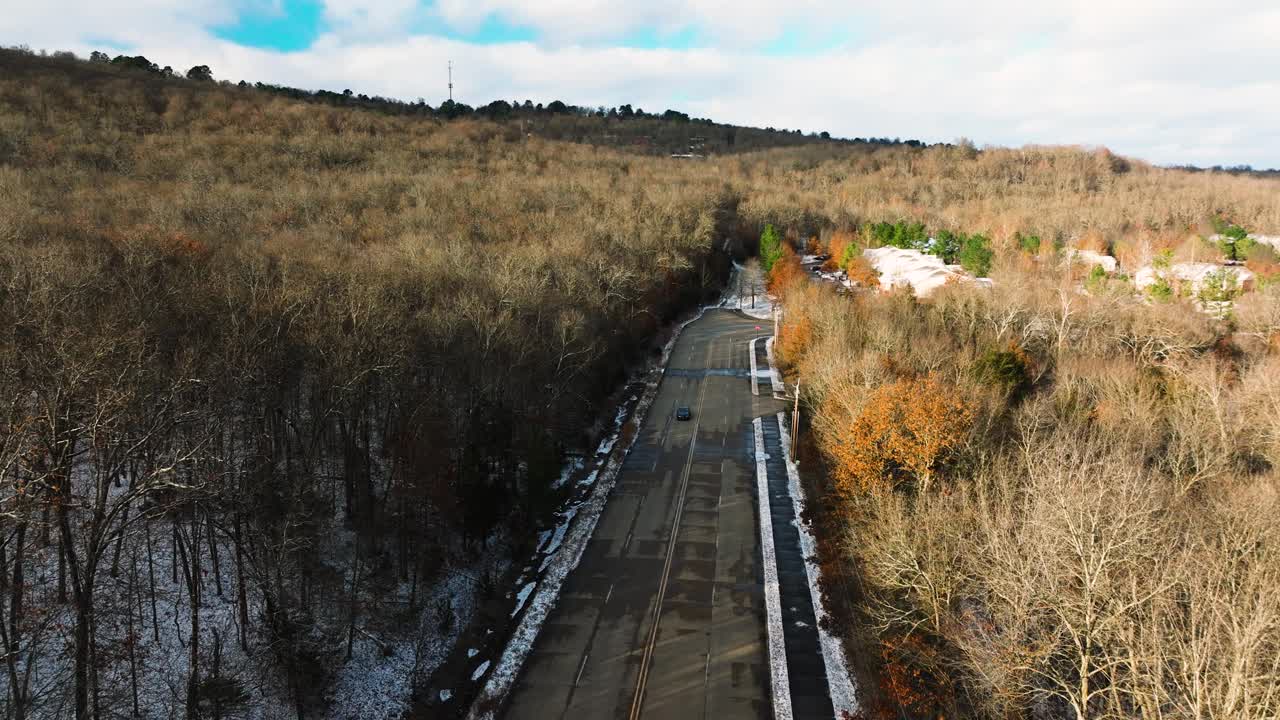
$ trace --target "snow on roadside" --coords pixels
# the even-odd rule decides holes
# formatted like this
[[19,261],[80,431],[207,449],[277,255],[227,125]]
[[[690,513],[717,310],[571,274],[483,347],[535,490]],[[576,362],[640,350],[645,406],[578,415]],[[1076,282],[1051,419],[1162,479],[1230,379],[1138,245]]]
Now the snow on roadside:
[[755,445],[758,511],[762,553],[762,561],[771,688],[775,720],[786,720],[792,717],[788,670],[781,616],[779,578],[778,578],[767,482],[766,456],[764,448],[762,418],[755,418],[753,422]]
[[577,513],[577,507],[567,509],[564,514],[564,518],[557,526],[554,531],[550,544],[544,552],[549,556],[554,554],[561,546],[569,526]]
[[536,552],[541,552],[549,539],[553,534],[553,530],[549,529],[541,532],[538,539]]
[[796,523],[817,621],[819,636],[835,718],[839,720],[846,712],[853,716],[858,710],[856,690],[849,671],[840,640],[829,633],[823,621],[827,616],[820,590],[821,570],[816,560],[817,554],[816,542],[808,527],[802,520],[805,500],[797,466],[790,456],[791,439],[785,413],[778,413],[778,420],[781,433],[781,444],[788,476],[788,485],[796,516]]
[[576,458],[565,464],[558,479],[552,484],[552,488],[558,490],[564,486],[572,475],[581,470],[585,465],[583,458]]
[[[635,429],[620,452],[613,453],[603,460],[604,466],[593,471],[594,484],[588,495],[576,508],[578,521],[567,530],[562,543],[563,552],[556,553],[554,560],[549,564],[495,667],[474,701],[466,717],[470,720],[492,719],[510,690],[544,623],[558,599],[559,591],[568,575],[578,565],[616,481],[617,476],[648,411],[656,396],[664,371],[674,347],[684,328],[702,317],[707,310],[726,306],[722,303],[701,308],[698,313],[678,327],[665,345],[658,364],[648,372],[651,376],[632,413],[630,423]],[[612,450],[620,435],[619,431],[604,440]]]
[[773,347],[775,338],[772,336],[766,340],[766,351],[769,364],[768,374],[771,380],[773,392],[776,394],[785,394],[786,389],[776,362],[773,351]]
[[[607,456],[612,450],[618,439],[622,425],[625,420],[628,410],[626,402],[622,402],[618,409],[612,426],[613,428],[611,435],[601,442],[596,452],[597,457]],[[631,400],[636,400],[635,396],[631,396]]]
[[537,582],[530,582],[523,586],[516,595],[516,603],[515,608],[511,611],[510,616],[514,618],[523,608],[530,595],[537,586]]
[[578,487],[587,487],[594,484],[598,476],[599,470],[593,470],[593,471],[584,478],[578,482]]
[[759,395],[758,383],[759,377],[759,373],[756,356],[756,349],[759,338],[757,337],[750,340],[748,351],[750,367],[751,385],[752,395]]

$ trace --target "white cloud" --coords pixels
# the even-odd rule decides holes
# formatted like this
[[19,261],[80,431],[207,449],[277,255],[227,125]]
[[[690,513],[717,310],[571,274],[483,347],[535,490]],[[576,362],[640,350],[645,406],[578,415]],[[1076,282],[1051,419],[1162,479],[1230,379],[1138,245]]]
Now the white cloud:
[[324,0],[324,19],[335,32],[349,39],[365,39],[404,36],[415,21],[426,14],[416,0]]
[[[653,111],[673,107],[721,121],[832,132],[839,135],[949,140],[962,136],[997,144],[1060,143],[1101,144],[1154,162],[1280,166],[1280,135],[1273,129],[1280,114],[1280,9],[1263,0],[1223,0],[1212,5],[1188,0],[1067,0],[1057,3],[974,0],[962,5],[945,2],[795,0],[789,3],[713,0],[635,2],[546,0],[528,5],[510,0],[443,0],[426,12],[410,0],[327,0],[325,16],[330,31],[305,52],[283,54],[240,47],[214,38],[206,29],[266,0],[244,0],[236,7],[208,0],[129,0],[109,8],[82,0],[58,0],[48,5],[22,4],[0,16],[0,42],[86,52],[103,39],[118,39],[160,63],[180,67],[207,62],[219,78],[256,80],[440,101],[445,95],[445,63],[454,60],[456,95],[474,105],[496,98],[606,105],[628,103]],[[539,32],[539,42],[483,45],[412,33],[426,14],[449,27],[472,30],[492,16]],[[785,27],[823,33],[836,26],[852,40],[821,52],[799,56],[768,55],[757,49]],[[712,46],[688,50],[646,50],[612,46],[609,41],[642,31],[668,33],[692,28]]]
[[853,4],[828,0],[792,0],[788,2],[771,2],[759,0],[649,0],[642,2],[622,0],[544,0],[537,2],[514,0],[438,0],[437,12],[447,23],[463,29],[473,28],[490,16],[518,25],[536,29],[552,44],[618,39],[632,33],[654,29],[660,36],[692,28],[724,45],[740,47],[774,38],[787,26],[797,23],[819,27],[834,20],[842,22],[854,17],[857,8]]

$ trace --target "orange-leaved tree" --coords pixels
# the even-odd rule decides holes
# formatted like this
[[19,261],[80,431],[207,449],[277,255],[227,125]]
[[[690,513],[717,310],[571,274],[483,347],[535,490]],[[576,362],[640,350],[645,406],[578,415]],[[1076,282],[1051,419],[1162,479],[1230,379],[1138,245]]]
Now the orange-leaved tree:
[[847,276],[850,281],[862,287],[873,289],[879,288],[879,274],[867,259],[861,255],[854,255],[847,260],[845,267]]
[[878,681],[880,693],[871,695],[870,700],[859,709],[853,720],[897,720],[902,717],[921,718],[940,718],[953,690],[950,681],[944,676],[930,669],[939,665],[938,651],[917,635],[894,636],[881,639],[881,663]]
[[822,266],[823,271],[834,271],[842,268],[847,248],[856,244],[856,237],[853,233],[843,230],[834,231],[828,241],[827,253],[829,256]]
[[857,493],[885,482],[897,489],[913,488],[920,493],[928,492],[945,466],[951,461],[966,439],[973,422],[973,408],[957,391],[934,376],[923,378],[903,378],[875,389],[857,415],[837,424],[836,432],[828,436],[825,449],[833,461],[833,474],[837,489],[841,493]]
[[784,318],[780,328],[776,346],[780,359],[785,366],[795,367],[799,365],[807,348],[811,345],[813,337],[813,326],[809,316],[801,311],[790,311]]
[[784,299],[789,290],[807,281],[804,271],[799,258],[789,246],[784,244],[781,257],[775,261],[768,275],[767,286],[769,292],[780,299]]

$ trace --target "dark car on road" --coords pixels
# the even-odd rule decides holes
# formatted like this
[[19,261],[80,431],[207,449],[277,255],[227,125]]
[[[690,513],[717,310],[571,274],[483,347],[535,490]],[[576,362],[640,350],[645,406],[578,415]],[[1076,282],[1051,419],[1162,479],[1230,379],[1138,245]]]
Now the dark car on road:
[[687,407],[679,407],[676,411],[676,419],[679,421],[685,421],[690,420],[691,416],[691,410]]

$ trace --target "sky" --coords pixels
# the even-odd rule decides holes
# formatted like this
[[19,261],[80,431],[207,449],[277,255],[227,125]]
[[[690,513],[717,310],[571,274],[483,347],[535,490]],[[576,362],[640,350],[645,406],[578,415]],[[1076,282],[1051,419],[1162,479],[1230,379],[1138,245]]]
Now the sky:
[[48,50],[140,54],[181,71],[198,64],[210,65],[216,79],[262,81],[307,88],[352,91],[438,104],[447,97],[447,62],[453,61],[456,100],[477,106],[498,99],[612,107],[626,103],[653,112],[671,108],[721,122],[831,133],[843,137],[899,137],[935,142],[968,138],[980,145],[1070,144],[1098,146],[1160,164],[1280,166],[1280,2],[1265,0],[791,0],[285,0],[6,0],[0,19],[0,44]]

